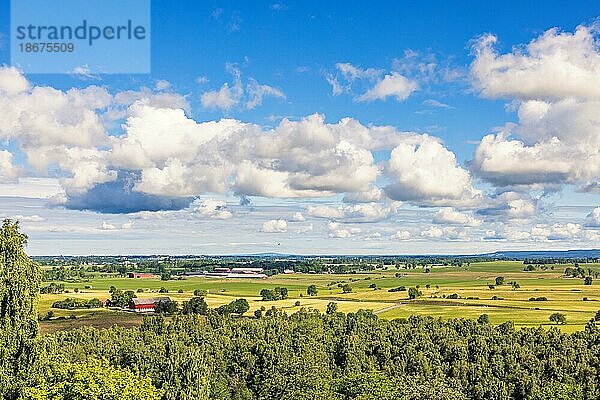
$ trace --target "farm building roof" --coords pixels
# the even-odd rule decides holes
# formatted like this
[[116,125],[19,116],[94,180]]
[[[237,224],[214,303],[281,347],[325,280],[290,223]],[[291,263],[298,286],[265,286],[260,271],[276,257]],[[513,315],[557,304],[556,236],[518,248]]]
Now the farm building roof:
[[154,304],[161,301],[170,301],[170,297],[163,296],[163,297],[143,298],[133,298],[132,301],[134,305],[143,305]]

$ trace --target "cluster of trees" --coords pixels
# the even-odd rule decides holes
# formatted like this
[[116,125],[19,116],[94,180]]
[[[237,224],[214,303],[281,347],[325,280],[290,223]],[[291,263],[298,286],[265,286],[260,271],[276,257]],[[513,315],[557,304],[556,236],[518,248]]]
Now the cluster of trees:
[[352,291],[352,287],[348,284],[343,284],[341,287],[342,291],[344,294],[353,292]]
[[267,301],[284,300],[288,298],[288,289],[284,287],[277,287],[272,290],[270,289],[263,289],[260,291],[260,295],[263,301]]
[[187,315],[203,315],[205,316],[210,314],[227,315],[231,315],[233,314],[241,316],[248,311],[250,307],[248,301],[242,298],[234,300],[227,304],[220,306],[215,309],[210,309],[204,298],[205,297],[193,297],[189,300],[183,302],[181,311],[177,302],[172,300],[162,300],[158,302],[155,308],[155,313],[159,314],[170,315],[178,314]]
[[417,288],[416,287],[412,287],[408,289],[408,293],[409,299],[415,299],[418,297],[422,296],[422,292]]
[[245,299],[241,298],[233,301],[226,305],[219,306],[215,311],[220,315],[225,315],[236,314],[240,316],[247,312],[250,307],[248,301]]
[[80,280],[91,277],[92,274],[88,273],[85,268],[81,265],[76,265],[74,266],[54,266],[50,269],[44,270],[42,274],[42,281],[71,281]]
[[117,307],[124,308],[128,306],[132,299],[137,297],[134,291],[129,290],[127,291],[123,291],[118,289],[113,286],[108,290],[111,295],[110,302],[112,306]]
[[156,303],[155,306],[154,312],[158,314],[168,315],[172,315],[177,313],[180,311],[178,302],[170,299],[162,299]]
[[307,288],[307,295],[311,296],[315,296],[318,294],[318,290],[316,285],[312,284],[314,285],[309,285]]
[[57,284],[53,282],[49,284],[50,285],[40,287],[40,293],[45,294],[59,294],[64,292],[65,290],[65,286],[63,283]]
[[52,308],[63,309],[82,309],[99,308],[103,306],[103,304],[98,298],[88,299],[66,298],[67,299],[57,301],[52,304]]
[[182,314],[187,315],[194,314],[203,315],[207,315],[209,311],[208,305],[203,297],[194,297],[189,300],[183,302]]
[[527,272],[531,272],[537,270],[537,269],[541,269],[543,271],[547,271],[548,269],[552,270],[556,269],[554,265],[547,266],[546,264],[536,265],[538,264],[527,264],[523,269],[523,271]]
[[554,323],[559,324],[565,324],[566,322],[566,318],[565,314],[561,313],[554,313],[550,315],[549,320]]
[[594,271],[590,268],[585,269],[579,266],[576,262],[573,267],[567,267],[564,272],[564,276],[575,278],[579,277],[584,279],[584,283],[591,286],[593,278],[591,277],[599,278],[600,274],[596,271]]

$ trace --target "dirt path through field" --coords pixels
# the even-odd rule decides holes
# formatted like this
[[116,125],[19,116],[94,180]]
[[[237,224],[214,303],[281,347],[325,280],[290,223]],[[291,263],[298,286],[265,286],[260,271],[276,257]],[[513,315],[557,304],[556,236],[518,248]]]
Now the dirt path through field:
[[405,304],[399,303],[396,304],[392,306],[388,307],[375,311],[374,310],[374,314],[378,314],[384,312],[392,310],[399,307],[403,306]]

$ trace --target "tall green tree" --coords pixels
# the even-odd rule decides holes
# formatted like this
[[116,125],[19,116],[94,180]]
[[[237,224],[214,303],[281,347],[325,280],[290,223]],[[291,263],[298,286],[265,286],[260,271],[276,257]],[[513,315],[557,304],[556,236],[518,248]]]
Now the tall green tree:
[[184,301],[183,304],[182,313],[187,315],[188,314],[194,314],[207,315],[209,308],[204,298],[205,297],[193,297],[188,301]]
[[19,231],[19,224],[6,218],[0,229],[0,393],[7,399],[16,398],[21,387],[22,380],[27,377],[28,370],[34,359],[34,340],[38,333],[37,310],[37,301],[40,289],[41,275],[40,267],[29,259],[24,249],[27,244],[27,236]]

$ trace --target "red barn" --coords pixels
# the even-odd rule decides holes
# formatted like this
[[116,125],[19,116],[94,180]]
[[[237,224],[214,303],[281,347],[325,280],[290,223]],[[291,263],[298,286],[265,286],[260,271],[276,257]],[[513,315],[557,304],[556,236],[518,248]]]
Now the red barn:
[[157,303],[161,301],[170,301],[170,297],[157,297],[153,298],[133,298],[129,304],[129,310],[135,312],[154,312]]

